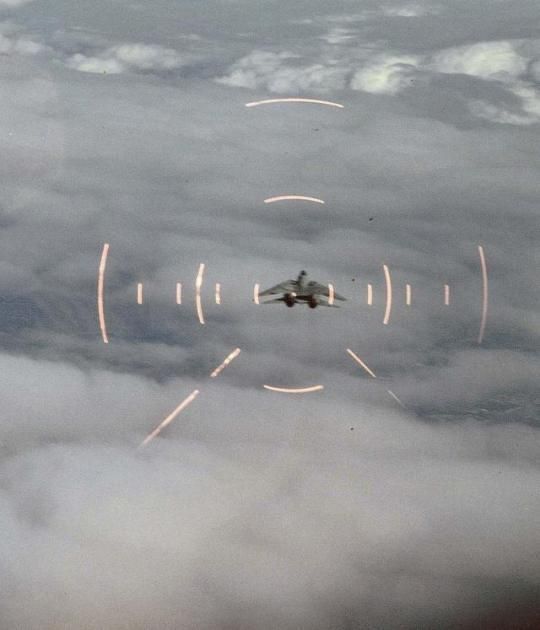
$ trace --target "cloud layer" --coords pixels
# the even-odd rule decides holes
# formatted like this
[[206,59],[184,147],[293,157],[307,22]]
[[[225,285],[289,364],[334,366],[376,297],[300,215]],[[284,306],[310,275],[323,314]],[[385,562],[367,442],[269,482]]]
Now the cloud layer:
[[[1,172],[4,184],[0,196],[0,397],[0,627],[36,629],[70,627],[125,629],[425,628],[534,627],[540,599],[539,514],[538,277],[538,39],[534,30],[537,2],[380,3],[314,2],[249,2],[153,3],[151,12],[138,4],[97,0],[93,7],[56,0],[13,7],[0,32]],[[348,298],[338,309],[254,305],[252,291],[295,276],[301,268]],[[104,296],[110,344],[101,341],[96,300],[98,266],[104,242],[110,244]],[[297,103],[245,108],[247,101],[297,95],[339,101],[344,109]],[[199,395],[146,449],[137,449],[143,438],[197,388]],[[479,244],[486,251],[489,297],[484,339],[479,345],[484,293]],[[205,263],[202,299],[206,324],[197,322],[195,278],[201,262]],[[324,390],[303,396],[269,392],[263,384],[285,388],[323,384]],[[298,201],[265,204],[266,198],[289,193],[322,198],[325,205]],[[215,379],[209,375],[236,346],[242,353]],[[388,294],[383,264],[391,273],[393,302],[387,325]],[[347,347],[363,359],[376,379],[351,358]],[[144,305],[137,304],[137,283],[144,284]],[[178,282],[182,282],[182,305],[175,304]],[[215,304],[215,283],[221,286],[221,305]],[[412,286],[412,305],[406,305],[406,284]]]

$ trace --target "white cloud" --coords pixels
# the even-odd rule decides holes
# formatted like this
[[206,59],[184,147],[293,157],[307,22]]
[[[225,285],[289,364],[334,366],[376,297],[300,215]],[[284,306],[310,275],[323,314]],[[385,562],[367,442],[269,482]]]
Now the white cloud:
[[[284,415],[282,401],[259,392],[241,391],[222,383],[204,388],[195,406],[143,451],[135,451],[136,444],[194,383],[181,379],[160,385],[136,376],[0,355],[3,409],[2,444],[8,448],[1,461],[0,516],[2,566],[0,600],[5,627],[46,628],[58,627],[113,628],[172,627],[181,616],[184,629],[227,627],[329,629],[343,607],[371,627],[391,627],[395,609],[407,610],[403,627],[429,627],[425,621],[443,613],[452,619],[494,597],[493,581],[501,582],[501,592],[517,579],[534,583],[540,569],[540,559],[529,551],[538,544],[538,492],[540,473],[534,463],[538,448],[538,431],[527,426],[458,422],[429,425],[399,412],[335,398],[319,400],[306,422],[306,407],[290,402]],[[214,396],[230,402],[216,414],[209,405]],[[372,596],[385,583],[384,598]],[[317,605],[323,592],[328,605]]]
[[385,56],[379,58],[369,65],[356,72],[353,77],[350,84],[351,89],[363,91],[378,94],[396,94],[408,85],[409,85],[411,73],[415,70],[419,62],[419,58],[414,56]]
[[16,53],[24,55],[35,55],[47,50],[47,47],[39,43],[24,37],[18,37],[14,34],[4,34],[0,33],[0,54],[11,54]]
[[494,42],[482,42],[468,46],[464,46],[445,49],[433,56],[427,67],[441,73],[464,74],[490,80],[510,80],[524,73],[527,67],[527,60],[516,51],[514,45],[508,41],[496,41]]
[[521,100],[521,106],[522,112],[510,111],[506,106],[500,106],[479,100],[472,101],[469,106],[472,113],[477,116],[492,122],[522,126],[526,126],[540,122],[540,96],[537,91],[533,87],[523,84],[511,88],[511,92]]
[[230,69],[230,73],[226,76],[215,79],[219,83],[233,87],[243,87],[252,89],[256,89],[266,81],[273,74],[279,71],[284,60],[294,57],[292,53],[285,52],[276,53],[256,50],[237,61]]
[[437,13],[440,9],[436,6],[424,6],[418,3],[411,3],[409,4],[399,5],[388,7],[383,7],[382,12],[385,16],[396,17],[418,17],[430,14]]
[[68,67],[82,72],[97,73],[118,74],[129,71],[158,71],[171,70],[181,67],[185,62],[175,50],[156,45],[149,45],[136,43],[113,46],[97,56],[88,56],[81,54],[73,55],[67,62]]
[[156,45],[134,44],[123,44],[109,49],[108,53],[114,55],[120,62],[132,67],[144,70],[168,70],[177,68],[184,64],[180,56],[175,50]]
[[309,89],[325,91],[342,89],[345,85],[345,78],[348,71],[344,68],[336,65],[317,63],[307,66],[301,66],[287,65],[287,61],[296,57],[292,53],[286,52],[277,53],[261,51],[254,51],[234,64],[230,70],[229,74],[215,80],[219,83],[230,86],[254,89],[263,88],[275,93],[296,92]]
[[76,54],[70,58],[67,62],[68,67],[81,72],[94,73],[120,74],[125,71],[126,67],[116,59],[112,58],[87,57],[82,54]]

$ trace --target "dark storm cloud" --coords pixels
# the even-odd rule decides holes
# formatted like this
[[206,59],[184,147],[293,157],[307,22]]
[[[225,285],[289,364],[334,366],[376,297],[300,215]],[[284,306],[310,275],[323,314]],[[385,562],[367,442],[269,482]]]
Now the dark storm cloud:
[[[76,3],[45,0],[28,3],[1,2],[7,21],[0,30],[2,119],[0,242],[2,421],[0,428],[0,625],[10,628],[252,628],[475,627],[489,619],[533,618],[539,591],[538,534],[539,498],[537,237],[540,46],[531,26],[538,15],[537,3],[311,2],[234,2]],[[340,310],[252,305],[253,283],[269,286],[304,269],[349,298]],[[101,343],[96,310],[97,267],[104,242],[110,243],[105,296],[110,345]],[[343,102],[345,110],[310,106],[243,107],[248,100],[299,94]],[[139,441],[197,387],[200,395],[147,450],[135,451]],[[489,274],[489,310],[483,345],[477,344],[483,307],[479,244],[485,248]],[[194,300],[195,276],[200,262],[206,262],[203,302],[207,324],[197,323]],[[266,197],[290,192],[324,198],[325,206],[301,203],[263,204]],[[322,384],[325,391],[297,397],[263,390],[263,383],[287,388]],[[389,326],[382,324],[386,297],[383,262],[393,273],[394,301]],[[236,346],[243,351],[216,380],[208,375]],[[378,376],[373,380],[345,351],[355,350]],[[145,282],[145,305],[136,305],[136,282]],[[404,305],[405,283],[413,285],[413,306]],[[184,284],[183,305],[175,305],[175,283]],[[214,283],[222,283],[222,306],[214,304]],[[366,283],[373,284],[374,306],[366,306]],[[451,286],[451,306],[442,304],[444,283]]]

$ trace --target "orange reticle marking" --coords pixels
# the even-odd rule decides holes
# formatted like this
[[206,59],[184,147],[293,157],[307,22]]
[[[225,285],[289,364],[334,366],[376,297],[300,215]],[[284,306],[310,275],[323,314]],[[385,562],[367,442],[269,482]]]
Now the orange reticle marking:
[[143,441],[138,448],[142,448],[145,446],[154,438],[169,424],[173,421],[176,416],[180,413],[196,398],[199,393],[199,390],[194,390],[187,398],[182,401],[178,407],[161,422]]
[[387,392],[402,408],[406,409],[405,405],[402,402],[392,391],[388,389]]
[[347,351],[352,358],[373,378],[377,378],[375,373],[365,364],[359,356],[355,354],[352,350],[347,348]]
[[182,301],[182,287],[181,283],[177,283],[176,286],[176,303],[177,305],[181,305]]
[[199,267],[198,273],[196,279],[196,308],[198,317],[200,324],[205,324],[202,308],[201,301],[201,288],[203,280],[203,275],[205,267],[204,263],[201,263]]
[[137,288],[137,302],[139,305],[143,304],[143,285],[142,283],[138,283]]
[[411,305],[412,293],[410,284],[406,284],[406,305],[409,306]]
[[103,342],[107,344],[109,343],[107,334],[104,309],[104,278],[109,248],[109,244],[105,242],[100,261],[98,275],[97,300],[98,310],[98,316]]
[[253,299],[256,305],[260,304],[259,299],[259,294],[260,284],[256,283],[254,286]]
[[323,100],[304,98],[287,98],[266,99],[259,101],[246,103],[245,106],[248,107],[253,107],[261,105],[279,103],[305,103],[318,104],[330,106],[340,108],[344,108],[344,105],[335,102]]
[[221,303],[221,285],[218,283],[216,283],[215,290],[215,298],[216,304],[220,305]]
[[325,201],[321,199],[307,196],[295,195],[284,195],[282,196],[278,196],[265,199],[263,202],[267,204],[281,201],[296,200],[308,201],[317,203],[321,204],[325,204]]
[[[377,378],[375,373],[351,350],[347,348],[347,351],[355,361],[357,361],[362,368],[373,378]],[[402,408],[406,409],[405,405],[402,402],[391,390],[387,389],[386,391]]]
[[483,291],[482,314],[479,334],[478,339],[478,343],[481,344],[483,340],[485,329],[487,317],[488,303],[488,282],[487,269],[485,257],[483,247],[479,245],[478,248],[480,259],[482,273],[483,287]]
[[329,305],[333,305],[334,304],[335,294],[334,288],[332,284],[328,284],[329,295],[328,298],[328,303]]
[[444,303],[447,307],[450,303],[450,288],[448,284],[445,284],[444,287]]
[[310,387],[304,388],[283,388],[275,387],[267,385],[263,385],[264,388],[271,391],[283,393],[287,393],[300,394],[313,392],[320,391],[324,389],[324,385],[318,385]]
[[373,288],[371,284],[368,284],[367,287],[367,304],[370,306],[372,306],[373,302]]
[[210,375],[211,379],[217,377],[225,367],[231,363],[241,352],[240,348],[236,348],[235,350],[228,355],[221,365],[216,368]]
[[387,265],[383,265],[383,269],[384,271],[386,284],[387,294],[385,314],[383,320],[383,324],[386,325],[389,323],[392,305],[392,286],[390,273]]

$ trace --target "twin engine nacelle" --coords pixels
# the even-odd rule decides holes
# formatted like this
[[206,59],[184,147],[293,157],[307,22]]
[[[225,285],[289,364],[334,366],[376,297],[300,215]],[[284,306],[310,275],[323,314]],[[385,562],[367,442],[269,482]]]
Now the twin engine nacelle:
[[[297,301],[296,296],[290,293],[286,293],[283,299],[285,303],[288,307],[293,307]],[[317,297],[312,294],[307,301],[310,308],[316,308],[318,304]]]
[[293,307],[296,301],[295,296],[289,293],[287,293],[286,295],[285,293],[284,300],[285,304],[289,307]]

